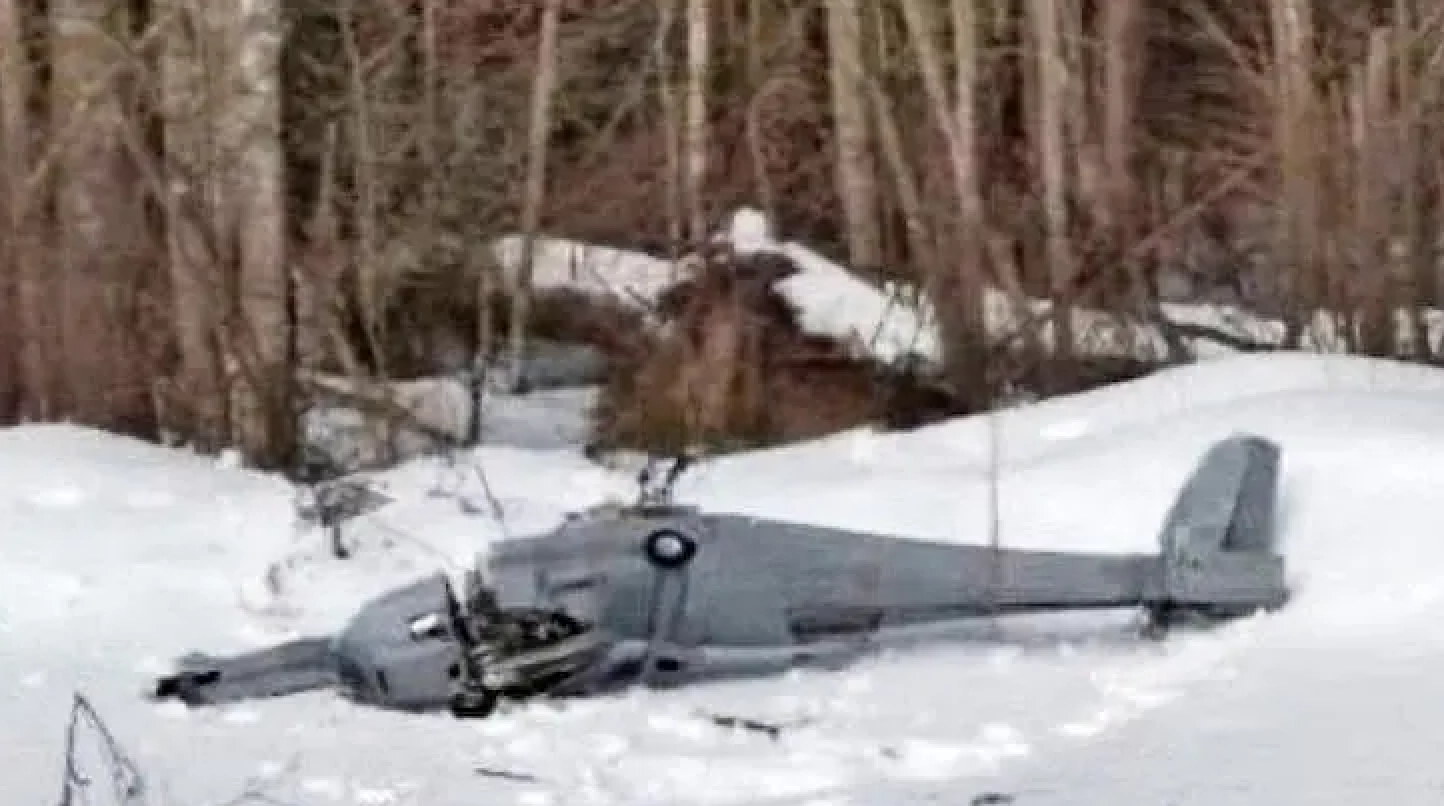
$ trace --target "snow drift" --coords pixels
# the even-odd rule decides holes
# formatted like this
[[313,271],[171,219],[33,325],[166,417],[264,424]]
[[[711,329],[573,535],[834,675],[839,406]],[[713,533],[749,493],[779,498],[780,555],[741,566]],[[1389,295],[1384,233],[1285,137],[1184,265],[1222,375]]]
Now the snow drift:
[[[294,523],[289,484],[215,461],[60,425],[0,431],[0,684],[0,780],[13,803],[43,802],[58,784],[62,721],[74,690],[85,690],[141,764],[178,805],[227,802],[248,786],[289,803],[423,804],[863,803],[944,797],[960,803],[985,790],[1015,794],[1019,803],[1216,802],[1355,802],[1370,791],[1412,804],[1432,799],[1437,784],[1418,749],[1444,742],[1437,720],[1415,719],[1403,734],[1383,714],[1429,707],[1444,663],[1444,545],[1435,532],[1438,478],[1444,477],[1444,372],[1375,360],[1282,354],[1226,358],[1067,398],[887,437],[862,430],[701,465],[678,489],[679,496],[711,508],[969,542],[989,539],[989,441],[997,436],[1001,543],[1124,551],[1149,546],[1173,491],[1205,445],[1233,430],[1252,430],[1283,445],[1282,539],[1298,596],[1282,613],[1151,647],[1131,640],[1128,622],[1091,616],[983,624],[977,641],[897,653],[842,671],[522,708],[480,723],[367,711],[322,695],[195,713],[143,701],[139,688],[171,658],[197,646],[233,650],[334,626],[370,594],[433,569],[456,567],[499,535],[547,528],[569,510],[630,494],[630,479],[584,460],[573,447],[485,446],[461,457],[413,462],[378,477],[395,502],[355,524],[352,560],[330,559],[323,537]],[[719,724],[719,713],[774,725],[776,735]]]

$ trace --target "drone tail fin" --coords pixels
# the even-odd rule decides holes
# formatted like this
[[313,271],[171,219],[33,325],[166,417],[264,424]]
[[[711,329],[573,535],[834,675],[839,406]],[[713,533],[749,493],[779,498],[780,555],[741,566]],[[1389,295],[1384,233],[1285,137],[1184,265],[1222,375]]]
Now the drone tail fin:
[[1271,552],[1276,544],[1275,515],[1281,452],[1276,444],[1264,438],[1247,434],[1238,434],[1217,442],[1207,451],[1181,489],[1165,521],[1160,538],[1165,552],[1189,549],[1256,552]]
[[1276,509],[1282,449],[1274,442],[1252,434],[1237,434],[1215,443],[1205,454],[1181,489],[1164,523],[1159,539],[1164,559],[1165,593],[1172,604],[1201,606],[1229,613],[1280,606],[1287,597],[1282,560],[1277,554]]

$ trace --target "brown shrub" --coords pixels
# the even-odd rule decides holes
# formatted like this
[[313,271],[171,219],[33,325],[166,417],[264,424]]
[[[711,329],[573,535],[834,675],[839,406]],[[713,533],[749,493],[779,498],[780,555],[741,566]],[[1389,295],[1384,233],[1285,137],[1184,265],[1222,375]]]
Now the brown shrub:
[[[375,356],[362,326],[361,303],[349,287],[339,307],[347,343],[366,369],[400,380],[455,372],[472,362],[481,324],[477,271],[456,270],[407,272],[384,301],[382,356]],[[526,330],[530,339],[595,346],[610,358],[636,350],[636,338],[643,330],[642,313],[620,301],[569,289],[542,289],[535,292]],[[489,323],[493,334],[506,334],[512,307],[505,291],[496,290],[489,295]],[[492,338],[493,353],[502,346],[501,338]],[[342,369],[333,363],[325,365],[334,372]]]
[[693,277],[663,294],[657,307],[669,326],[639,349],[626,355],[602,390],[594,415],[594,449],[633,449],[655,454],[735,451],[817,437],[865,424],[912,427],[959,411],[952,399],[913,381],[908,373],[890,372],[872,362],[853,357],[835,340],[803,332],[792,305],[772,287],[797,268],[784,258],[768,255],[740,258],[721,247],[699,256]]
[[[554,289],[540,292],[534,298],[527,329],[532,338],[572,344],[585,344],[598,348],[606,355],[613,358],[635,351],[644,330],[643,315],[635,308],[615,300],[569,289]],[[510,315],[510,303],[501,293],[493,297],[493,321],[501,332],[505,332]]]

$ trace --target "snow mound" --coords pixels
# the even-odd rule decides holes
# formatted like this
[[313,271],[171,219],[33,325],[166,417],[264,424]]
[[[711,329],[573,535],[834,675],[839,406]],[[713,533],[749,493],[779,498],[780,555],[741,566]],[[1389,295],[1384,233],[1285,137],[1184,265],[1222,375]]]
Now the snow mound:
[[770,222],[760,211],[742,207],[732,216],[726,237],[733,249],[741,255],[769,252],[785,256],[799,268],[797,273],[779,282],[775,288],[798,310],[800,326],[809,333],[831,337],[841,343],[853,345],[872,357],[890,363],[911,354],[931,360],[940,355],[937,334],[922,312],[904,304],[899,298],[864,281],[851,271],[798,242],[779,242],[774,239]]
[[[661,293],[682,279],[676,263],[637,252],[584,243],[556,237],[537,236],[533,246],[533,287],[542,290],[573,290],[605,297],[629,307],[651,308]],[[526,236],[513,234],[500,237],[493,242],[493,254],[509,277],[514,277],[521,269]]]
[[[769,252],[787,256],[801,271],[779,283],[776,289],[798,309],[801,325],[811,334],[830,337],[880,361],[890,362],[909,355],[935,365],[942,357],[942,343],[933,306],[924,294],[890,285],[880,288],[800,242],[778,239],[766,214],[745,206],[735,211],[717,237],[742,254]],[[1287,323],[1230,304],[1167,302],[1160,306],[1161,321],[1144,321],[1102,310],[1075,308],[1069,312],[1074,354],[1159,362],[1173,354],[1163,322],[1195,357],[1208,359],[1237,355],[1240,343],[1278,349],[1286,345]],[[568,289],[601,296],[634,308],[650,310],[662,292],[686,277],[681,264],[637,252],[540,235],[535,241],[534,284],[544,290]],[[985,330],[994,341],[1014,340],[1024,333],[1035,333],[1044,346],[1056,347],[1051,300],[1021,297],[990,286],[979,301]],[[1300,348],[1338,354],[1360,341],[1360,324],[1342,313],[1319,310],[1303,324]],[[1419,311],[1401,309],[1393,312],[1397,349],[1412,352],[1420,340],[1436,345],[1444,334],[1444,312],[1432,309]],[[510,234],[495,240],[492,250],[505,271],[514,276],[521,264],[523,237]]]

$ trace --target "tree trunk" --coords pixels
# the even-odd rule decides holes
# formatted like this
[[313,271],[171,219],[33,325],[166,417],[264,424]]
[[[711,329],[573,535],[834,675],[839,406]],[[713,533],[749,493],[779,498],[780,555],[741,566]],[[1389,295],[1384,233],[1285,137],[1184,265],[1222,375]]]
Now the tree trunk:
[[231,335],[243,356],[236,424],[238,441],[247,456],[271,467],[289,459],[293,422],[291,393],[296,345],[290,305],[291,291],[287,266],[284,156],[281,138],[281,98],[280,59],[283,34],[282,0],[251,0],[230,6],[216,6],[217,12],[230,12],[229,44],[237,77],[235,96],[224,105],[226,150],[236,156],[228,190],[235,213],[241,333]]
[[708,158],[709,137],[707,84],[710,72],[710,0],[688,0],[686,16],[688,71],[686,102],[685,144],[684,149],[686,167],[683,186],[685,205],[689,219],[689,238],[696,247],[707,239],[707,222],[704,199]]
[[126,149],[127,109],[117,77],[130,57],[117,43],[129,37],[127,13],[110,0],[53,0],[50,4],[52,77],[51,98],[58,148],[55,201],[57,267],[51,278],[60,287],[60,364],[63,371],[67,414],[85,423],[129,431],[145,428],[151,416],[150,392],[138,357],[143,354],[134,298],[146,260],[145,224],[138,171]]
[[280,138],[280,57],[283,33],[280,0],[252,0],[237,4],[161,0],[156,13],[170,28],[163,63],[165,133],[170,185],[168,228],[175,323],[190,431],[206,449],[235,444],[253,462],[271,468],[289,459],[293,424],[290,395],[296,347],[287,259],[283,153]]
[[529,324],[535,237],[538,233],[545,192],[549,137],[552,125],[552,102],[557,80],[556,52],[562,0],[547,0],[543,13],[535,76],[532,89],[531,112],[528,138],[528,168],[522,214],[523,252],[510,292],[512,305],[509,326],[509,353],[514,383],[523,377],[526,347],[526,331]]
[[684,236],[686,213],[685,198],[682,192],[682,171],[681,116],[676,96],[670,45],[671,35],[674,23],[676,0],[657,0],[659,20],[654,45],[657,62],[659,100],[661,104],[666,167],[664,182],[668,239],[668,247],[674,260],[678,260],[688,251]]
[[1035,112],[1036,129],[1032,137],[1039,173],[1041,200],[1045,224],[1046,257],[1052,307],[1051,354],[1048,363],[1058,383],[1062,384],[1061,370],[1076,348],[1071,305],[1073,274],[1069,229],[1066,122],[1067,102],[1067,66],[1064,55],[1066,44],[1061,30],[1064,5],[1060,0],[1029,0],[1027,7],[1032,44],[1036,54],[1036,84],[1032,96]]
[[181,364],[172,402],[180,409],[175,426],[204,451],[224,446],[229,428],[218,344],[222,300],[230,285],[225,267],[229,258],[222,235],[229,231],[229,221],[222,194],[221,155],[209,117],[216,66],[222,63],[221,36],[215,20],[231,12],[227,5],[202,6],[187,0],[154,0],[156,24],[168,26],[162,61],[162,109],[167,180],[166,219],[168,256],[175,335]]
[[861,42],[861,16],[857,0],[829,0],[827,8],[831,95],[836,145],[836,186],[844,216],[849,259],[854,267],[875,269],[882,263],[880,222],[878,210],[875,161],[872,149],[864,86],[865,67]]
[[944,60],[937,42],[938,20],[925,5],[903,1],[902,6],[908,39],[921,73],[932,116],[947,146],[956,206],[955,223],[947,241],[952,259],[942,258],[929,270],[928,287],[936,306],[949,380],[971,406],[989,402],[984,305],[986,289],[983,259],[986,233],[977,174],[977,93],[979,66],[976,26],[978,22],[970,4],[963,0],[949,6],[953,27],[953,77],[951,93],[945,81]]
[[18,314],[6,318],[4,339],[0,346],[9,360],[0,368],[7,376],[0,384],[17,396],[18,416],[49,417],[50,382],[41,348],[45,336],[44,305],[39,295],[43,276],[30,248],[28,201],[24,186],[28,175],[33,131],[27,105],[33,80],[27,55],[25,6],[18,0],[0,0],[0,293],[4,294],[3,303]]

